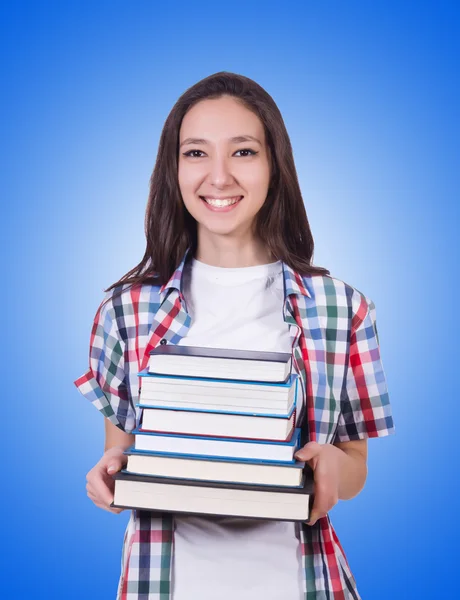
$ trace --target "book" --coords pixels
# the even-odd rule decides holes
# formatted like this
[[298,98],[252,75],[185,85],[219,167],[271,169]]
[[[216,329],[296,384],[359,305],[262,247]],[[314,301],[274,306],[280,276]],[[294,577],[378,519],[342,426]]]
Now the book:
[[128,458],[125,472],[160,477],[233,483],[242,483],[262,485],[300,487],[303,482],[303,469],[306,464],[298,460],[294,463],[269,463],[262,461],[240,461],[232,459],[224,459],[165,455],[138,451],[133,446],[123,452]]
[[245,440],[238,438],[233,438],[193,436],[148,432],[138,428],[133,431],[135,438],[134,445],[136,450],[141,450],[165,454],[213,457],[236,458],[243,460],[262,460],[276,462],[294,462],[294,455],[299,447],[301,428],[296,428],[290,440],[286,442],[273,441]]
[[199,482],[185,479],[159,478],[119,472],[113,476],[115,482],[113,507],[188,514],[234,516],[256,519],[268,519],[294,521],[308,521],[313,500],[314,487],[311,472],[307,470],[302,486],[293,488],[272,486],[257,486],[253,485],[209,482]]
[[290,415],[285,418],[281,418],[277,416],[262,416],[255,414],[248,415],[242,414],[212,412],[200,410],[186,410],[151,408],[139,403],[138,406],[142,408],[141,429],[145,431],[151,431],[159,433],[165,433],[182,434],[195,436],[226,437],[236,437],[248,439],[256,439],[278,441],[288,441],[293,433],[295,421],[295,411],[293,406]]
[[290,375],[287,381],[282,383],[250,382],[238,380],[222,380],[183,376],[168,376],[152,374],[143,369],[139,374],[142,379],[140,394],[140,403],[143,407],[199,409],[204,410],[250,414],[290,416],[295,403],[298,378],[297,374]]
[[291,373],[292,357],[290,353],[267,352],[217,348],[173,345],[161,345],[150,352],[148,371],[152,373],[184,376],[205,377],[220,379],[236,379],[252,381],[285,382]]

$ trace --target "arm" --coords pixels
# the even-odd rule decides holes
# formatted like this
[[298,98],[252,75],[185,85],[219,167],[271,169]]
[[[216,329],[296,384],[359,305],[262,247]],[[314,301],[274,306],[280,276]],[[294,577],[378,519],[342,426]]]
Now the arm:
[[352,498],[359,494],[363,488],[367,477],[367,438],[361,440],[357,440],[345,442],[336,442],[333,446],[341,451],[339,472],[340,478],[339,483],[338,498],[342,500],[347,500]]
[[134,443],[134,435],[125,433],[106,418],[105,421],[105,441],[104,454],[97,464],[91,469],[87,475],[87,495],[94,503],[98,507],[116,514],[120,513],[123,509],[115,508],[111,508],[110,505],[113,500],[114,482],[112,475],[123,468],[127,461],[127,457],[123,453],[124,450]]
[[105,423],[105,439],[104,452],[113,448],[117,447],[123,450],[134,444],[134,434],[128,434],[121,430],[115,425],[107,419],[104,419]]
[[316,442],[309,442],[295,454],[296,459],[307,462],[313,470],[315,482],[315,499],[310,518],[309,524],[314,525],[318,519],[325,516],[337,503],[339,499],[346,500],[355,496],[363,489],[367,474],[367,439],[338,443],[332,444],[320,444]]
[[385,377],[380,357],[374,303],[357,293],[350,335],[349,359],[345,391],[341,398],[341,410],[333,443],[329,444],[308,443],[296,454],[296,458],[308,462],[314,471],[315,483],[315,500],[310,521],[311,526],[341,499],[351,499],[363,489],[367,475],[367,438],[387,435],[393,432],[393,425]]
[[134,442],[134,435],[127,433],[134,429],[136,417],[134,406],[126,380],[126,372],[124,358],[125,344],[121,337],[117,327],[117,321],[113,317],[113,307],[111,302],[106,304],[105,300],[110,299],[110,293],[99,307],[94,318],[90,340],[89,369],[74,382],[79,390],[104,416],[105,435],[104,454],[98,462],[87,474],[87,494],[96,506],[117,514],[122,510],[109,507],[113,499],[114,481],[111,475],[123,468],[128,459],[122,452]]

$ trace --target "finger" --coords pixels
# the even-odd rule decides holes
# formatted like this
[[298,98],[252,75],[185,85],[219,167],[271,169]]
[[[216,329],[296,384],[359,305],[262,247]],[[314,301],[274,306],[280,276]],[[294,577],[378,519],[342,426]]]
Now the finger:
[[317,497],[315,492],[315,497],[313,506],[310,515],[309,525],[314,525],[320,516],[322,516],[324,513],[322,505],[322,500]]
[[93,502],[96,507],[103,509],[104,507],[103,505],[97,497],[97,496],[91,493],[88,493],[87,495],[89,499]]
[[121,508],[109,507],[109,512],[111,512],[115,514],[119,514],[125,510],[126,509]]
[[101,500],[99,497],[97,492],[95,488],[92,484],[88,483],[86,487],[86,489],[87,495],[99,499],[97,500]]
[[317,522],[317,521],[326,516],[327,513],[313,512],[313,510],[310,516],[310,519],[306,524],[310,526],[314,526]]
[[100,508],[103,508],[103,503],[100,498],[94,490],[95,489],[87,489],[87,495],[89,499],[93,501],[94,504]]
[[310,519],[308,523],[309,525],[313,525],[321,518],[325,517],[335,504],[331,502],[328,508],[327,509],[323,507],[319,506],[318,508],[313,508],[310,514]]
[[309,524],[313,525],[318,519],[326,515],[338,501],[338,496],[336,488],[334,485],[332,480],[319,470],[315,472],[315,492],[314,501],[311,513]]
[[99,461],[88,474],[88,476],[92,475],[96,472],[102,470],[106,473],[114,473],[122,469],[124,465],[126,465],[128,457],[123,452],[120,448],[114,447],[104,453],[102,457]]
[[310,520],[309,525],[314,525],[317,521],[320,518],[327,514],[327,491],[321,486],[318,490],[315,487],[315,494],[314,501],[310,516]]
[[127,461],[127,457],[123,454],[123,458],[119,456],[115,457],[106,457],[109,459],[104,467],[105,467],[105,472],[109,474],[113,474],[119,471],[126,465]]
[[294,456],[298,460],[304,461],[308,461],[317,456],[318,456],[321,450],[321,445],[316,442],[309,442],[302,448],[296,452]]
[[106,505],[100,501],[96,495],[92,492],[88,492],[87,494],[88,496],[97,507],[112,513],[117,514],[121,513],[121,512],[126,509],[120,508],[111,507],[108,505]]
[[109,506],[113,500],[114,488],[115,482],[111,474],[108,473],[108,469],[111,465],[116,469],[121,468],[123,461],[118,458],[112,458],[107,466],[102,459],[88,474],[87,479],[87,490],[90,490],[94,496],[98,499],[101,505],[101,508],[105,508]]
[[108,506],[113,500],[114,480],[109,476],[105,473],[101,472],[97,478],[95,477],[90,483],[92,491],[97,498],[104,504]]
[[315,505],[312,509],[310,516],[310,520],[309,524],[314,525],[318,519],[319,519],[327,515],[329,511],[332,506],[327,507],[323,506],[319,506],[315,507]]

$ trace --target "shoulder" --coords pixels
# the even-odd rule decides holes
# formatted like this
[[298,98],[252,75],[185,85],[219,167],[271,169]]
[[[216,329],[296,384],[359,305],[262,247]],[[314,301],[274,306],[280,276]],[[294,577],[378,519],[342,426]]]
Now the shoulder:
[[155,312],[160,303],[160,292],[161,286],[152,284],[124,284],[113,288],[106,293],[99,307],[96,315],[96,319],[101,322],[107,322],[115,324],[126,317],[134,315],[140,312]]
[[345,316],[347,313],[353,323],[353,327],[357,327],[364,320],[368,313],[374,311],[375,306],[372,300],[361,291],[347,282],[330,275],[315,275],[311,276],[303,276],[302,280],[313,302],[319,307],[330,310],[332,307],[337,310],[337,316]]

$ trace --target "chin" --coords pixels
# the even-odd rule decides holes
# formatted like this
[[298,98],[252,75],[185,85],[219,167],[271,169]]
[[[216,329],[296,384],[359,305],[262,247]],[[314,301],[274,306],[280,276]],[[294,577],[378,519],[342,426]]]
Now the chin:
[[238,226],[226,224],[223,223],[220,225],[213,224],[213,226],[208,226],[204,223],[200,223],[199,227],[202,233],[214,235],[229,235],[236,234],[238,230]]

